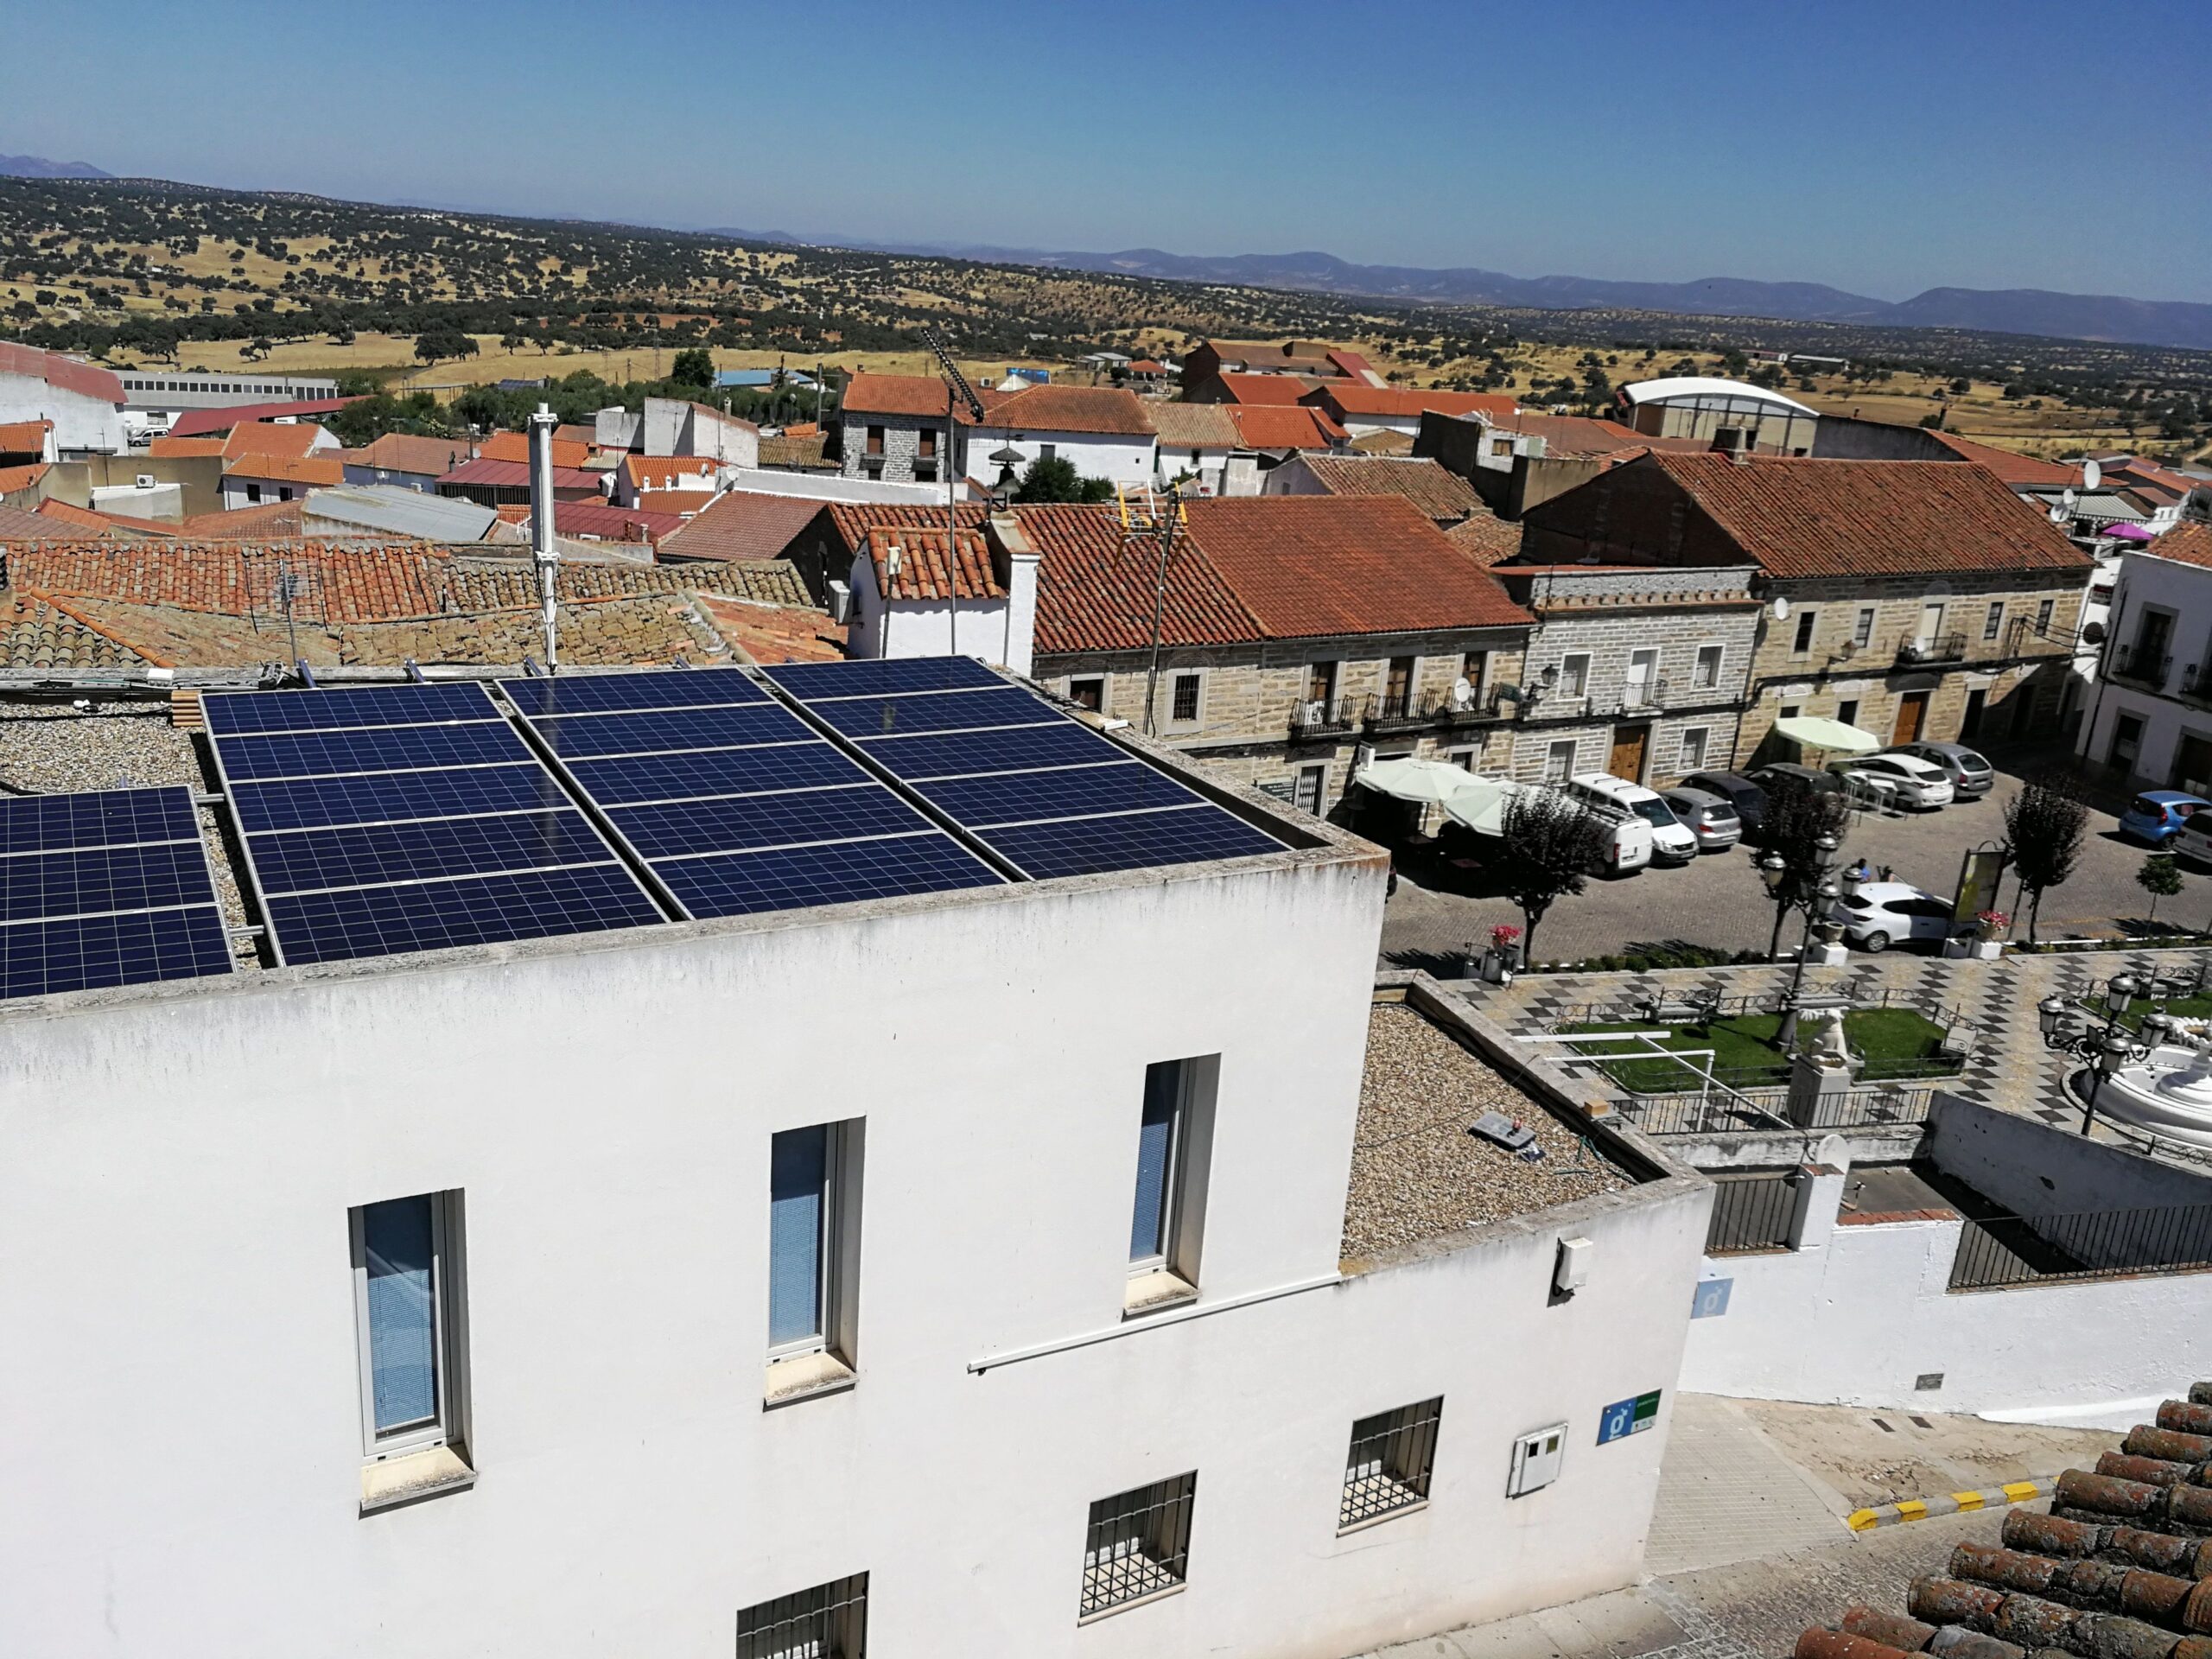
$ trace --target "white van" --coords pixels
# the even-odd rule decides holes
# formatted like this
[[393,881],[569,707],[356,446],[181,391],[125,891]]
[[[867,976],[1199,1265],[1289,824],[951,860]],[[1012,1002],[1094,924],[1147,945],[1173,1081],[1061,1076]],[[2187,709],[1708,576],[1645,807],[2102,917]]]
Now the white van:
[[1586,792],[1577,790],[1572,779],[1567,784],[1549,786],[1572,804],[1590,810],[1610,834],[1595,873],[1607,876],[1626,875],[1643,868],[1653,861],[1654,842],[1651,826],[1639,817],[1622,812],[1610,804],[1592,799]]
[[1573,775],[1565,786],[1568,796],[1609,819],[1624,817],[1646,824],[1652,855],[1671,863],[1686,863],[1696,860],[1699,847],[1694,833],[1683,825],[1663,798],[1650,789],[1610,774],[1593,772]]

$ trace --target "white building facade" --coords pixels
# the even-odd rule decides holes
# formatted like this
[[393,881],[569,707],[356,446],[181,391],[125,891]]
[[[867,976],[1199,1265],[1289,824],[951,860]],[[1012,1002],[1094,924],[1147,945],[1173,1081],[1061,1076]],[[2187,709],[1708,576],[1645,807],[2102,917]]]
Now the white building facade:
[[2184,524],[2142,551],[2129,551],[2120,558],[2098,677],[2077,740],[2077,752],[2122,788],[2178,788],[2212,798],[2212,563],[2196,562],[2212,558],[2212,529]]
[[125,394],[119,378],[109,371],[76,359],[0,340],[0,425],[44,420],[53,423],[51,442],[57,458],[67,460],[94,454],[124,454],[130,445],[123,417]]

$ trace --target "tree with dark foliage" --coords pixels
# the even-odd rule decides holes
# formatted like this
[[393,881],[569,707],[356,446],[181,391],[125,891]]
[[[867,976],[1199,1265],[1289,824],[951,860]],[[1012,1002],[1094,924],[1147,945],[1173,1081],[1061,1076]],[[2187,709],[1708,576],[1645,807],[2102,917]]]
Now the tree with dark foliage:
[[2008,860],[2017,873],[2022,892],[2029,895],[2029,944],[2037,944],[2037,925],[2042,899],[2049,888],[2063,884],[2074,872],[2086,834],[2088,815],[2071,778],[2062,772],[2050,772],[2029,780],[2005,808]]
[[1533,945],[1540,921],[1557,899],[1583,893],[1589,873],[1599,867],[1605,855],[1607,830],[1587,809],[1553,790],[1527,788],[1517,791],[1507,804],[1502,824],[1504,846],[1503,892],[1521,910],[1526,925],[1522,942],[1524,961],[1534,961]]

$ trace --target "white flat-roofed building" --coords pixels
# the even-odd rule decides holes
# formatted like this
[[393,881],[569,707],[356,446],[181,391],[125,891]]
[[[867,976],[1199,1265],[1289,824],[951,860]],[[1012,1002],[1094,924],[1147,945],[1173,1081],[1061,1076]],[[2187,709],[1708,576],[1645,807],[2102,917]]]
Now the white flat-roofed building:
[[1623,423],[1648,436],[1705,441],[1720,448],[1740,448],[1757,453],[1802,456],[1812,454],[1819,412],[1777,391],[1721,378],[1680,376],[1631,384],[1620,388],[1617,397]]
[[[1711,1189],[1645,1141],[1580,1116],[1564,1077],[1522,1055],[1503,1081],[1504,1035],[1426,978],[1371,976],[1388,868],[1381,851],[985,677],[899,699],[867,690],[926,665],[875,662],[782,671],[824,753],[868,752],[903,779],[931,772],[947,696],[1095,748],[1145,793],[1194,796],[1147,819],[1214,814],[1224,856],[1127,866],[1174,841],[1126,841],[1116,868],[1047,876],[1093,810],[1061,769],[998,773],[1004,790],[880,785],[881,812],[929,799],[982,883],[534,938],[0,1001],[9,1070],[0,1093],[0,1324],[13,1353],[0,1428],[13,1515],[0,1650],[128,1656],[702,1653],[1339,1654],[1623,1586],[1637,1579]],[[589,761],[662,697],[696,702],[714,670],[670,674],[601,703],[591,675],[509,682],[600,822],[620,826],[620,870],[690,893],[702,856],[664,838],[747,823],[758,803],[652,816]],[[252,733],[271,700],[353,695],[302,690],[207,709],[233,812],[255,772],[296,764]],[[307,906],[264,899],[271,950],[353,936],[327,839]],[[1525,1117],[1552,1158],[1530,1164],[1466,1131],[1476,1103]],[[816,817],[798,842],[842,835],[892,886],[899,830]],[[69,764],[70,720],[48,720],[10,774],[23,785]],[[248,893],[327,830],[255,831]],[[1406,1094],[1407,1054],[1454,1072],[1449,1106]],[[391,774],[287,799],[405,793]],[[440,687],[395,687],[393,722]]]
[[338,383],[335,378],[249,372],[223,373],[156,366],[118,372],[127,410],[134,411],[165,411],[173,415],[191,410],[221,409],[266,403],[329,399],[338,397]]

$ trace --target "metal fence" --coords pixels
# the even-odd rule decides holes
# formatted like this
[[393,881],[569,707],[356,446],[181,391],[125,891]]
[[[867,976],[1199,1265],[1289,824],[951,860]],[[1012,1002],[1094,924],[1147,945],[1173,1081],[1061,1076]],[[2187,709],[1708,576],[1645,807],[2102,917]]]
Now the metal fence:
[[1790,1224],[1796,1200],[1796,1187],[1786,1173],[1764,1173],[1718,1178],[1705,1250],[1707,1255],[1728,1255],[1789,1249]]
[[1854,1090],[1825,1098],[1812,1123],[1795,1125],[1787,1115],[1787,1087],[1754,1087],[1708,1095],[1676,1093],[1630,1096],[1619,1103],[1622,1115],[1638,1130],[1655,1136],[1711,1134],[1783,1128],[1828,1130],[1924,1123],[1929,1118],[1937,1090],[1932,1088]]
[[1338,1520],[1340,1530],[1425,1502],[1428,1494],[1442,1402],[1441,1396],[1355,1421],[1352,1428]]
[[2143,1274],[2168,1274],[2212,1270],[2212,1205],[2147,1207],[2031,1217],[2004,1216],[1971,1219],[1965,1223],[1949,1283],[1950,1290],[1980,1289]]
[[868,1574],[864,1572],[742,1610],[737,1617],[736,1659],[865,1659]]
[[1090,1504],[1079,1617],[1087,1617],[1172,1588],[1185,1582],[1196,1477],[1194,1471]]

